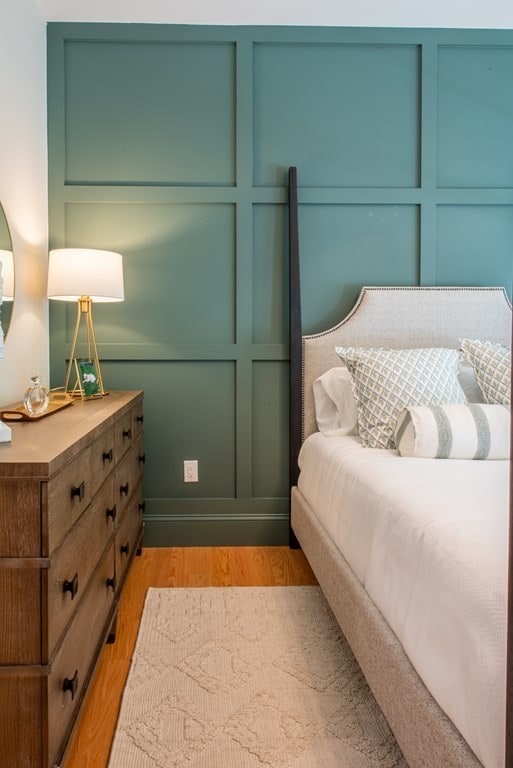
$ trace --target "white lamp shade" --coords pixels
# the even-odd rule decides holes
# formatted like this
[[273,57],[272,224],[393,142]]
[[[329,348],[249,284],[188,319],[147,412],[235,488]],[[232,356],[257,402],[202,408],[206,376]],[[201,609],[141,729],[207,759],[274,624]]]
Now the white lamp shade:
[[81,296],[88,296],[95,302],[111,302],[124,300],[124,291],[122,257],[119,253],[102,250],[79,248],[64,248],[50,251],[49,258],[48,289],[48,298],[66,301],[78,300]]
[[1,276],[2,284],[0,295],[3,301],[13,301],[14,297],[14,269],[13,252],[11,251],[0,249]]

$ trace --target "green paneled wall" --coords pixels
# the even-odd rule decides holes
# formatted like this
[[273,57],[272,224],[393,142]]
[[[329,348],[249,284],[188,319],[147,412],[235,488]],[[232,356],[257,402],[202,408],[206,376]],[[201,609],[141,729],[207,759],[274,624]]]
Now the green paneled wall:
[[[511,295],[513,268],[513,31],[232,27],[48,24],[49,188],[51,247],[78,246],[118,250],[124,255],[125,302],[94,306],[95,323],[105,385],[110,388],[145,389],[146,543],[155,545],[285,543],[288,536],[288,468],[287,169],[298,166],[304,330],[311,333],[337,321],[352,305],[362,285],[462,284],[504,285]],[[51,385],[62,385],[76,308],[51,301]],[[183,460],[199,460],[199,483],[183,484]]]
[[293,158],[305,158],[300,166],[304,185],[315,187],[415,187],[418,182],[419,112],[419,47],[414,45],[322,44],[267,44],[254,45],[254,184],[261,186],[279,186],[283,183],[282,166],[295,164]]

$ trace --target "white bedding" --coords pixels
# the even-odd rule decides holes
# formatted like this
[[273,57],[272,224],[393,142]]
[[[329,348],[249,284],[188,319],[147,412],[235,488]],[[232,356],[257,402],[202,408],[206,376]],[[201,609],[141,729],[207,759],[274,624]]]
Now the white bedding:
[[395,450],[362,448],[358,437],[327,437],[317,432],[305,441],[299,459],[299,488],[391,627],[429,690],[461,733],[485,768],[504,768],[507,527],[509,461],[432,460],[400,457]]

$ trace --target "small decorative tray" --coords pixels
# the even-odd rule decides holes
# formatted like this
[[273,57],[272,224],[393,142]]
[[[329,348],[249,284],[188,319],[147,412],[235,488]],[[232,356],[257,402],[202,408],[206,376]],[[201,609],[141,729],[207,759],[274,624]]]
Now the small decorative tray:
[[50,401],[45,411],[38,414],[30,415],[22,403],[17,403],[0,411],[0,419],[7,422],[20,421],[35,421],[48,416],[73,404],[73,398],[68,394],[64,392],[50,392]]

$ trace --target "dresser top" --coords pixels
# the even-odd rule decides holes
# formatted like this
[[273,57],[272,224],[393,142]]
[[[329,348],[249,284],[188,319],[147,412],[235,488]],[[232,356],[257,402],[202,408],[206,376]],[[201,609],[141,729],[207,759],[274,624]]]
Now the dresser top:
[[8,443],[0,443],[0,479],[27,477],[49,477],[80,452],[106,428],[143,398],[143,391],[112,391],[107,395],[101,398],[84,401],[77,399],[72,405],[39,420],[29,421],[9,422],[12,432],[12,440]]

